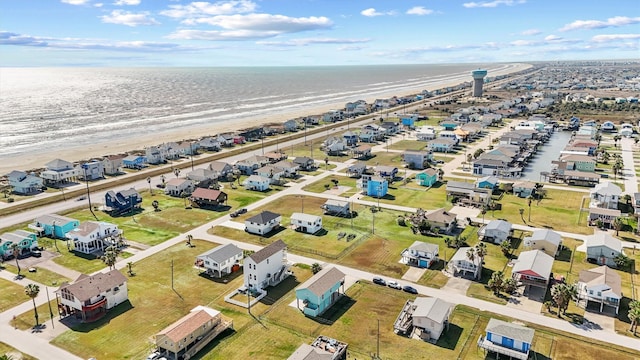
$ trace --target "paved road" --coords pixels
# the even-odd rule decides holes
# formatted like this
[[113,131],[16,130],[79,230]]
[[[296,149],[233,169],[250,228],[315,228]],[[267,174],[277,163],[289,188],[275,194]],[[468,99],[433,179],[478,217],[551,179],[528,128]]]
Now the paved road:
[[624,176],[624,183],[625,189],[623,193],[631,195],[633,199],[634,193],[638,192],[638,180],[636,175],[635,164],[633,156],[633,151],[635,143],[633,138],[622,137],[621,142],[622,157],[624,166],[623,167],[622,176]]

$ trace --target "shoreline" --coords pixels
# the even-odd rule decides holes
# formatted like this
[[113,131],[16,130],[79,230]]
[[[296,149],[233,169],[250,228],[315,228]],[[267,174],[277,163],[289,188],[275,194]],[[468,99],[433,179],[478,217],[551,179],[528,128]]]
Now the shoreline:
[[[145,135],[140,137],[106,141],[87,146],[74,146],[50,152],[45,149],[41,151],[23,155],[17,155],[3,160],[0,164],[0,174],[6,174],[14,170],[30,171],[43,168],[47,162],[58,158],[73,162],[97,158],[113,154],[119,154],[139,150],[166,142],[200,138],[224,132],[236,131],[270,123],[282,123],[290,119],[306,116],[321,114],[330,110],[344,107],[344,103],[319,106],[312,106],[302,109],[285,111],[265,117],[259,115],[239,120],[231,120],[205,125],[195,125],[191,127],[180,128],[156,133],[149,132]],[[470,79],[462,80],[455,78],[449,78],[436,81],[430,86],[417,88],[407,88],[401,93],[390,93],[378,94],[376,98],[388,98],[394,96],[405,96],[415,94],[425,89],[431,91],[445,87],[457,85]],[[532,67],[532,65],[523,63],[513,63],[502,71],[492,72],[491,76],[503,75],[521,71]],[[375,98],[363,98],[368,103],[374,102]]]

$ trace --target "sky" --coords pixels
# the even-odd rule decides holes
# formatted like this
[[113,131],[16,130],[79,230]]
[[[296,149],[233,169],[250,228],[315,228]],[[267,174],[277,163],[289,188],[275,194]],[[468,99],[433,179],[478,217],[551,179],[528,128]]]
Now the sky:
[[631,59],[640,59],[640,7],[637,0],[475,0],[252,0],[217,1],[155,0],[0,0],[0,67],[63,66],[303,66],[326,65],[423,64]]

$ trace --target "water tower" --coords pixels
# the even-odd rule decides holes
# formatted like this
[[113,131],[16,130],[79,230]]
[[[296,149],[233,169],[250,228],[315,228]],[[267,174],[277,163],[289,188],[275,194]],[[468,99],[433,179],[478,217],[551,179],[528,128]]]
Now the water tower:
[[482,97],[483,89],[484,78],[485,78],[487,74],[487,70],[478,69],[471,72],[474,80],[473,89],[473,96],[476,97]]

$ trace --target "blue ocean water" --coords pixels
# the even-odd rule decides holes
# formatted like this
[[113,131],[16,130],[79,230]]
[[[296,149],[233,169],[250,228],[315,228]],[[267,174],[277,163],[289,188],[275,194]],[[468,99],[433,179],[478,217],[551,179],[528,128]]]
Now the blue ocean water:
[[[470,81],[470,71],[479,67],[473,63],[452,65],[405,65],[309,67],[170,68],[0,68],[0,157],[23,155],[44,149],[49,152],[85,144],[105,144],[114,139],[131,139],[151,133],[168,134],[173,130],[260,117],[266,119],[275,114],[299,113],[308,110],[308,115],[317,114],[313,110],[333,105],[342,108],[347,101],[370,100],[390,94],[401,95],[424,89],[433,90],[437,82],[447,79]],[[490,74],[508,69],[510,64],[493,64],[486,67]]]

